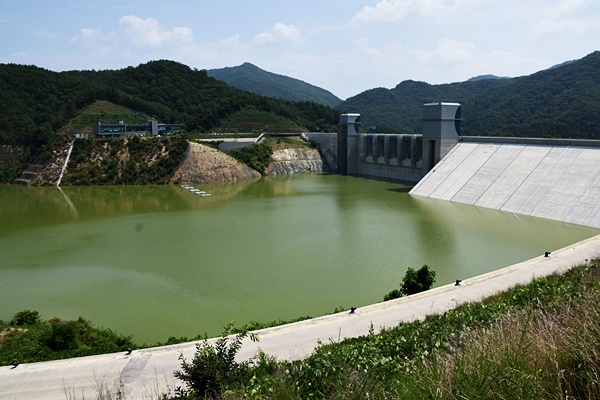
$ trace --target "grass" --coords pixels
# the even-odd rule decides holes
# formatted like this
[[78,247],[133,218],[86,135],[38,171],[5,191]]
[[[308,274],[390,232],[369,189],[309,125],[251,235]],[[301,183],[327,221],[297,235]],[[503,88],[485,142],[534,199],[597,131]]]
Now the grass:
[[268,112],[258,110],[252,107],[248,107],[243,109],[228,116],[221,120],[218,126],[213,129],[214,132],[229,132],[231,133],[246,132],[260,133],[265,132],[307,132],[306,128],[293,121],[288,118]]

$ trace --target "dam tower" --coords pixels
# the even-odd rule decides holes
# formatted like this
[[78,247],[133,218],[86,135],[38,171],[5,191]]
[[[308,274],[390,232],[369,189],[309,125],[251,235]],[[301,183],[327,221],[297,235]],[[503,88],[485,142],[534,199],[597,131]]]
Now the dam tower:
[[428,172],[459,142],[460,136],[461,114],[461,105],[458,103],[449,103],[439,102],[437,103],[428,103],[423,105],[423,143],[422,166],[424,174]]
[[359,138],[359,127],[361,124],[361,115],[356,113],[341,114],[340,117],[337,135],[337,173],[345,175],[353,175],[359,172],[358,164],[359,160],[358,142]]

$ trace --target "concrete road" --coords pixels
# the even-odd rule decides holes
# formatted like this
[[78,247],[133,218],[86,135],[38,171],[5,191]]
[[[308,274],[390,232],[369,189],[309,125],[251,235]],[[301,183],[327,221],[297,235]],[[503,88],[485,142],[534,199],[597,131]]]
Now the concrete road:
[[[558,250],[550,249],[553,253],[547,259],[542,255],[534,259],[477,277],[463,280],[459,287],[452,284],[440,287],[412,296],[360,308],[353,314],[345,312],[278,327],[257,331],[260,340],[257,344],[246,340],[239,354],[239,359],[247,359],[256,354],[259,349],[280,359],[298,359],[310,355],[319,342],[339,341],[345,338],[367,335],[372,325],[376,332],[385,327],[392,327],[403,321],[422,319],[427,315],[446,311],[462,303],[476,301],[519,284],[526,284],[534,278],[564,271],[600,255],[600,235]],[[100,392],[114,395],[120,390],[125,399],[152,399],[178,385],[172,373],[181,366],[180,355],[192,359],[195,349],[195,342],[133,351],[130,355],[119,353],[48,362],[0,367],[0,399],[38,399],[43,400],[97,398]]]

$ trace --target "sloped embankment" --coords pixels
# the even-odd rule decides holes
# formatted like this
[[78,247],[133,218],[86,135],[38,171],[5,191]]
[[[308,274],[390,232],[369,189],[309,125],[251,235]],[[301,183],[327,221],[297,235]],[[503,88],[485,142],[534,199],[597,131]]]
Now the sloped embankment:
[[254,178],[261,178],[258,172],[239,162],[224,153],[205,145],[191,142],[185,153],[183,160],[174,174],[172,180],[174,182],[187,183],[191,184],[225,182]]

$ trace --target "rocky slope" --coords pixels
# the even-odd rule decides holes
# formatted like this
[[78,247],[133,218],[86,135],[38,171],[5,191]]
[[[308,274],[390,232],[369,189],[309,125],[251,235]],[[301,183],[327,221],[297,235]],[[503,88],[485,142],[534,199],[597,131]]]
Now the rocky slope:
[[[257,179],[261,177],[260,173],[241,163],[226,154],[211,147],[194,142],[190,142],[181,162],[167,181],[171,183],[192,184],[200,184],[230,182],[248,179]],[[280,175],[310,172],[321,172],[326,167],[318,150],[302,146],[292,146],[273,150],[269,167],[265,171],[267,175]],[[65,162],[68,143],[47,154],[40,155],[27,169],[15,183],[35,186],[56,185],[62,166]],[[67,169],[66,177],[77,173],[85,175],[89,174],[104,175],[108,174],[108,161],[101,160],[111,160],[112,148],[104,149],[106,143],[102,148],[105,152],[92,157],[88,155],[89,151],[85,152],[83,160],[79,159],[72,160]],[[93,182],[83,183],[76,179],[65,179],[63,185],[98,184]],[[111,141],[114,147],[122,142],[116,141]],[[95,157],[100,159],[98,165],[94,165]],[[145,170],[149,168],[147,163],[143,164]],[[154,158],[162,156],[154,154]]]
[[319,153],[318,150],[305,147],[295,147],[276,150],[273,153],[271,157],[271,162],[269,166],[266,170],[266,175],[279,175],[300,173],[309,172],[319,172],[323,171],[323,162]]
[[224,153],[210,147],[197,143],[191,142],[184,156],[184,159],[173,176],[172,181],[182,183],[191,184],[224,182],[235,181],[244,179],[257,178],[261,176],[258,172],[237,161]]

